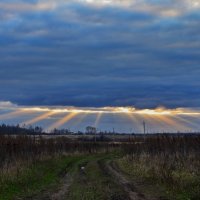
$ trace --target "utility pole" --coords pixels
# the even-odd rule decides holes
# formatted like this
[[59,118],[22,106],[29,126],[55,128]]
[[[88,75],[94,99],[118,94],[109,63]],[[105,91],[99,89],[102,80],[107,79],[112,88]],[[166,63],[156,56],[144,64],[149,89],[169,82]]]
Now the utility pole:
[[113,142],[115,142],[115,129],[113,127]]
[[97,130],[98,129],[94,128],[95,138],[95,144],[96,142],[96,138]]
[[146,125],[145,121],[143,121],[143,125],[144,135],[146,134]]
[[145,121],[143,121],[143,125],[144,135],[144,143],[146,139],[146,125]]

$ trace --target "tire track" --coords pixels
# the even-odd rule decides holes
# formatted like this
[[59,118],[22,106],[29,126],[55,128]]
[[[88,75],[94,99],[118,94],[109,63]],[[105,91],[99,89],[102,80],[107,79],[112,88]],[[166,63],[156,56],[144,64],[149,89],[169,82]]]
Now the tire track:
[[78,167],[78,172],[80,175],[81,171],[80,166],[84,166],[87,165],[87,162],[83,162],[85,163],[79,164],[78,166],[74,166],[77,164],[75,163],[70,163],[67,167],[66,165],[66,169],[62,171],[60,175],[61,179],[59,185],[59,187],[55,190],[52,188],[48,190],[44,190],[39,194],[29,197],[28,197],[22,200],[66,200],[66,197],[69,191],[69,189],[74,179],[75,174],[71,173],[70,170],[71,168],[76,167]]
[[[61,186],[57,192],[52,194],[51,195],[49,200],[66,200],[67,195],[69,191],[69,189],[74,179],[74,177],[75,175],[72,176],[72,174],[68,173],[67,172],[64,178]],[[85,171],[84,170],[88,163],[88,161],[84,161],[83,163],[79,163],[78,166],[78,172],[79,176],[83,176],[85,175]]]
[[62,200],[66,199],[66,196],[69,191],[69,188],[72,183],[73,179],[72,175],[71,175],[68,173],[67,173],[64,178],[61,186],[58,191],[50,195],[50,200]]
[[[149,198],[145,197],[145,195],[139,192],[137,188],[136,187],[133,182],[129,181],[122,173],[118,168],[114,162],[107,162],[105,163],[104,164],[104,170],[113,177],[114,177],[116,182],[121,186],[128,196],[130,200],[149,200]],[[154,199],[150,198],[152,200],[156,200]]]

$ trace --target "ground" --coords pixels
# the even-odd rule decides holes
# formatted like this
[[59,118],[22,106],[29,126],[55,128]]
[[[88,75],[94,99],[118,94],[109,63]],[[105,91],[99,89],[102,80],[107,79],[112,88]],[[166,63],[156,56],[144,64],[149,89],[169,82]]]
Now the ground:
[[[67,155],[58,156],[38,161],[21,169],[17,174],[13,174],[13,176],[6,179],[0,184],[0,200],[168,200],[174,200],[177,198],[169,197],[166,193],[166,191],[162,191],[162,187],[155,184],[151,185],[134,178],[128,174],[120,164],[123,156],[117,153],[97,153],[99,154]],[[198,196],[197,198],[190,200],[198,200]],[[191,198],[183,198],[187,200]]]
[[1,188],[0,199],[3,200],[125,200],[123,199],[132,200],[156,200],[165,199],[165,197],[159,194],[155,193],[155,195],[150,195],[139,189],[146,186],[136,181],[132,180],[121,171],[116,161],[119,157],[119,155],[111,154],[97,154],[93,155],[64,156],[54,159],[43,161],[41,161],[30,168],[26,171],[21,172],[21,175],[16,179],[11,180],[11,182],[5,182],[4,187]]

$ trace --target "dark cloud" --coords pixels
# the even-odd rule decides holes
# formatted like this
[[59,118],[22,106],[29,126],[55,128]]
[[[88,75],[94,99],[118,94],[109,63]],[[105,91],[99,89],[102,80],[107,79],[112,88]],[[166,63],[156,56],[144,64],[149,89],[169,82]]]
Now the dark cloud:
[[[189,11],[177,16],[162,16],[156,13],[139,9],[133,10],[124,7],[102,6],[96,7],[71,1],[67,4],[60,0],[55,6],[53,1],[48,2],[42,1],[44,7],[37,5],[38,1],[31,1],[30,5],[16,9],[7,5],[18,2],[13,0],[9,3],[3,2],[0,9],[4,14],[0,16],[0,85],[1,101],[11,101],[15,103],[27,105],[63,105],[86,106],[120,106],[131,105],[139,107],[154,107],[162,105],[169,107],[186,107],[199,106],[200,93],[199,89],[200,84],[198,75],[200,71],[199,67],[200,59],[199,26],[200,16],[196,10]],[[22,5],[26,2],[21,0]],[[156,2],[151,2],[152,6]]]

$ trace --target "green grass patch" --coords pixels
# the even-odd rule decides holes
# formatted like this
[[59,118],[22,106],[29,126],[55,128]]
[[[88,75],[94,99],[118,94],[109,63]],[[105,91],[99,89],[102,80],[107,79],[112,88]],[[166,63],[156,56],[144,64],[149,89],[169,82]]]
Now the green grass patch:
[[121,187],[116,184],[113,180],[100,166],[98,162],[105,162],[102,160],[107,159],[108,159],[114,156],[113,155],[109,155],[105,156],[104,154],[104,157],[94,159],[87,164],[84,172],[79,171],[75,177],[75,179],[70,188],[70,191],[67,198],[65,199],[72,200],[106,200],[119,199],[117,200],[127,199],[127,197],[123,190],[122,191]]
[[110,158],[118,154],[100,154],[82,155],[60,156],[55,156],[51,158],[39,161],[35,161],[34,163],[28,165],[28,164],[22,162],[19,172],[18,170],[14,170],[15,172],[0,175],[0,200],[7,200],[20,199],[26,197],[37,196],[44,191],[49,190],[47,191],[52,191],[56,190],[59,186],[63,176],[68,172],[74,175],[78,174],[80,166],[83,166],[92,161],[101,158]]
[[45,189],[51,185],[58,185],[59,181],[60,180],[63,173],[68,169],[74,168],[73,167],[74,163],[78,162],[79,160],[83,159],[83,156],[59,156],[46,160],[40,161],[34,162],[36,163],[29,165],[31,166],[23,166],[23,170],[22,170],[14,176],[12,177],[8,176],[7,178],[6,176],[1,179],[0,186],[0,200],[8,200],[15,199],[19,197],[21,198],[23,197],[30,196],[39,192]]

